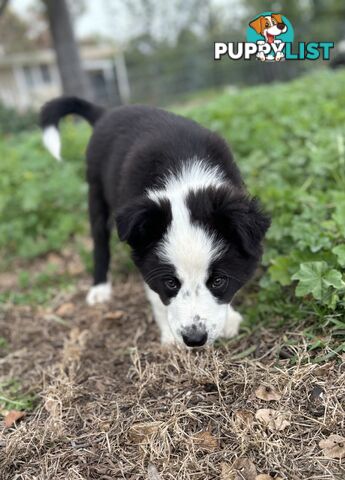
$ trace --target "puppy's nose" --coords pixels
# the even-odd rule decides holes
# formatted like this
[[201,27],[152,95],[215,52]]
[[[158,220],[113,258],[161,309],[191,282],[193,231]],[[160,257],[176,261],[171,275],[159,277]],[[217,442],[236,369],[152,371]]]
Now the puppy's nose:
[[182,336],[184,343],[189,347],[200,347],[204,345],[205,345],[206,341],[207,341],[208,335],[204,330],[190,330],[190,331],[183,333]]
[[278,23],[277,26],[278,29],[283,30],[284,30],[285,26],[285,24],[283,23]]

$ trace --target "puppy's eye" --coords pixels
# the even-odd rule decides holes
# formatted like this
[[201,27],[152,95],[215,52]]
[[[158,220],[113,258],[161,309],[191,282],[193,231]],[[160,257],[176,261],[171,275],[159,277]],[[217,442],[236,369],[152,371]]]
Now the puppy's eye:
[[212,278],[211,283],[210,285],[212,289],[216,290],[217,289],[223,288],[226,285],[227,281],[226,277],[222,276],[217,276]]
[[268,22],[266,22],[265,27],[268,28],[270,26]]
[[180,283],[177,278],[173,277],[169,277],[169,278],[164,279],[164,284],[167,289],[171,291],[175,291],[180,287]]

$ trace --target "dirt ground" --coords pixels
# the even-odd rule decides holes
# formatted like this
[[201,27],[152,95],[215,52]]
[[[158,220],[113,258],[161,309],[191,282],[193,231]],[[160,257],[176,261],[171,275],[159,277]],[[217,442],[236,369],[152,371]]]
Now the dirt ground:
[[[161,350],[158,341],[158,334],[138,278],[133,277],[115,285],[112,303],[107,306],[89,308],[84,301],[87,285],[86,280],[80,280],[75,292],[56,295],[49,308],[7,305],[1,314],[0,331],[10,345],[0,359],[0,377],[20,379],[24,391],[36,394],[36,407],[7,429],[3,421],[0,427],[0,480],[116,480],[219,479],[223,480],[316,479],[345,479],[345,445],[340,436],[345,436],[345,362],[339,357],[323,365],[312,363],[301,333],[261,329],[209,350],[192,352]],[[299,340],[297,345],[289,349],[280,347],[287,337]]]

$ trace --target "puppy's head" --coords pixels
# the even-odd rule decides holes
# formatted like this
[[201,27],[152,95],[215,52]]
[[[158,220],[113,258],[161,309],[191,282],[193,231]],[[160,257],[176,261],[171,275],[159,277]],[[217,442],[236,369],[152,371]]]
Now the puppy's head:
[[275,37],[287,31],[287,25],[283,21],[281,14],[273,14],[268,16],[261,16],[249,23],[249,26],[253,28],[257,33],[265,37],[265,40],[271,42],[273,41]]
[[175,198],[155,200],[144,198],[128,206],[117,215],[117,223],[120,239],[128,242],[133,250],[133,258],[149,287],[158,294],[163,304],[167,306],[167,321],[176,342],[192,347],[210,344],[223,333],[228,313],[228,306],[235,294],[253,274],[262,253],[261,243],[265,233],[269,226],[269,220],[261,211],[257,201],[246,196],[243,192],[226,187],[210,187],[203,189],[194,189],[181,198]]

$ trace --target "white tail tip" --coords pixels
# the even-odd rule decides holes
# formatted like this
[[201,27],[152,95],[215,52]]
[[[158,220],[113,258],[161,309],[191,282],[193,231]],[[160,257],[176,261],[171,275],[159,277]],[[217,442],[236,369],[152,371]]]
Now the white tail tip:
[[61,161],[61,144],[60,137],[58,129],[54,126],[48,126],[50,127],[46,127],[43,131],[43,143],[44,145],[51,154],[59,161]]

